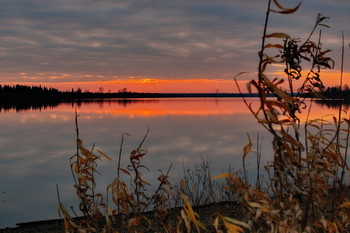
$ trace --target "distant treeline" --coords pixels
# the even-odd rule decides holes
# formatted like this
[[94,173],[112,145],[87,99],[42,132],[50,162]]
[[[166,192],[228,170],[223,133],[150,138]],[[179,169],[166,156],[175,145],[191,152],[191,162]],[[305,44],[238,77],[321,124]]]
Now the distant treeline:
[[48,88],[39,86],[30,86],[18,85],[14,86],[4,85],[5,86],[0,85],[0,110],[5,110],[14,109],[18,110],[27,109],[38,109],[57,106],[59,102],[59,98],[60,92],[56,89],[52,88]]
[[17,85],[13,86],[5,85],[0,85],[0,111],[5,110],[5,111],[13,109],[18,111],[22,110],[35,109],[41,110],[42,109],[55,107],[62,103],[67,103],[80,105],[83,102],[99,102],[112,98],[122,98],[122,100],[118,100],[117,102],[124,105],[133,102],[125,99],[137,98],[154,97],[158,94],[137,93],[128,91],[124,89],[116,93],[90,92],[82,92],[80,88],[76,90],[72,89],[71,91],[59,91],[58,89],[39,86],[35,86]]
[[346,99],[350,100],[350,89],[348,85],[344,85],[343,89],[342,87],[341,89],[340,86],[328,87],[324,93],[325,98],[328,99]]
[[339,106],[341,106],[348,109],[350,106],[350,89],[348,85],[347,84],[342,87],[344,88],[340,88],[340,86],[328,87],[324,93],[323,92],[324,99],[318,99],[317,98],[316,103],[320,104],[325,105],[329,108],[339,108]]
[[16,102],[18,100],[23,101],[28,99],[41,101],[50,100],[57,100],[61,101],[77,99],[98,98],[129,98],[153,95],[155,94],[141,93],[131,92],[124,89],[116,93],[91,92],[87,91],[83,93],[79,87],[77,90],[66,91],[62,92],[57,89],[38,86],[30,86],[20,85],[10,86],[6,85],[4,86],[0,85],[0,92],[1,102],[6,101]]
[[[109,92],[105,94],[102,89],[98,92],[90,92],[88,91],[82,92],[80,88],[69,91],[59,91],[58,89],[39,86],[16,85],[12,86],[6,85],[0,85],[0,111],[5,110],[5,111],[13,109],[18,111],[22,110],[35,109],[41,110],[42,109],[55,107],[62,103],[75,104],[79,105],[84,102],[99,102],[112,101],[124,105],[141,101],[134,99],[149,98],[169,98],[192,97],[201,97],[205,98],[216,97],[241,97],[241,94],[233,93],[146,93],[132,92],[124,88],[117,92],[113,93]],[[243,94],[244,96],[251,97],[257,97],[257,94]]]
[[[88,91],[82,92],[80,88],[76,90],[67,91],[63,92],[57,89],[38,86],[27,86],[23,85],[7,86],[9,85],[1,86],[0,84],[0,96],[3,102],[4,100],[13,101],[26,99],[51,100],[67,100],[97,98],[160,98],[183,97],[241,97],[242,94],[236,93],[149,93],[131,92],[124,88],[117,92],[112,93],[112,92],[105,93],[100,91],[98,92],[90,92]],[[245,96],[250,97],[257,97],[257,94],[243,94]]]

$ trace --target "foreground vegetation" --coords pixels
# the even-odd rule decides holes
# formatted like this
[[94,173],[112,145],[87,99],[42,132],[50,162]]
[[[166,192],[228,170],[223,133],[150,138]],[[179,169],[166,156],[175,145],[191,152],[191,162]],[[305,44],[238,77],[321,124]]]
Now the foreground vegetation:
[[[97,163],[102,158],[110,160],[110,157],[94,147],[90,150],[85,147],[79,137],[78,116],[76,114],[77,152],[71,159],[71,168],[77,194],[80,200],[79,208],[82,218],[76,218],[66,209],[59,196],[59,212],[64,220],[66,232],[247,232],[350,232],[350,203],[348,199],[349,189],[349,172],[347,161],[350,133],[350,118],[344,117],[340,107],[339,114],[330,118],[308,119],[302,123],[298,116],[301,111],[309,111],[312,106],[306,106],[305,96],[320,96],[324,90],[321,75],[321,70],[333,68],[333,60],[327,56],[330,51],[322,48],[321,33],[313,43],[314,32],[320,27],[326,27],[324,23],[327,18],[319,15],[309,37],[303,42],[281,32],[268,33],[268,20],[271,13],[291,14],[298,10],[300,4],[293,8],[285,8],[276,0],[269,0],[263,35],[257,79],[247,83],[248,92],[258,92],[260,100],[259,106],[254,106],[243,96],[243,100],[256,119],[272,136],[273,160],[263,165],[268,176],[263,183],[258,176],[255,184],[249,183],[245,173],[245,157],[255,155],[259,169],[261,156],[265,156],[259,141],[255,148],[249,136],[247,145],[243,147],[242,159],[243,163],[243,176],[232,171],[211,177],[206,161],[199,167],[192,171],[184,171],[184,175],[176,185],[169,182],[169,171],[159,171],[158,184],[150,193],[150,183],[143,178],[143,173],[149,171],[141,162],[146,153],[142,146],[147,134],[138,147],[130,153],[128,166],[121,166],[119,158],[115,179],[106,188],[107,195],[96,193],[95,175],[98,174]],[[213,202],[219,203],[224,200],[232,207],[230,212],[216,211],[212,217],[198,212],[197,206]],[[269,77],[267,71],[269,66],[276,63],[284,65],[285,77]],[[302,80],[301,86],[295,87],[294,80]],[[305,76],[303,70],[306,64],[310,67]],[[170,208],[181,205],[177,212]],[[119,157],[122,153],[123,137]],[[239,209],[239,214],[232,214]]]

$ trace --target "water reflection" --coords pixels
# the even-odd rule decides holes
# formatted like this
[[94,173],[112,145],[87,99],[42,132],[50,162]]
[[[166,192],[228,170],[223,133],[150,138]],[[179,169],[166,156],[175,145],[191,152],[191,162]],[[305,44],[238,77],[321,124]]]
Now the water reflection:
[[350,106],[350,100],[346,100],[332,99],[327,99],[325,100],[316,100],[315,102],[320,105],[326,106],[328,108],[339,109],[340,106],[342,106],[343,110],[348,110]]
[[60,101],[51,101],[53,100],[47,101],[43,100],[38,102],[38,101],[29,102],[25,103],[4,102],[0,102],[0,112],[3,111],[5,112],[10,111],[18,111],[16,112],[22,111],[39,110],[39,111],[58,107],[60,105],[67,105],[81,107],[82,105],[93,104],[99,104],[101,107],[105,104],[117,104],[125,106],[136,103],[145,103],[156,102],[160,100],[154,99],[76,99],[78,100]]
[[[76,106],[79,113],[79,126],[81,138],[88,148],[94,143],[108,155],[115,158],[118,154],[121,135],[126,132],[133,136],[125,137],[124,152],[121,164],[126,165],[128,152],[137,147],[149,126],[150,132],[144,146],[148,153],[143,161],[153,172],[144,174],[146,180],[155,182],[158,169],[167,170],[170,164],[174,164],[171,175],[175,179],[182,168],[182,164],[190,165],[200,162],[202,157],[212,162],[212,174],[217,174],[225,170],[230,166],[237,170],[241,168],[241,161],[242,149],[248,140],[246,134],[250,132],[252,139],[258,131],[265,141],[263,159],[262,163],[271,158],[272,152],[269,141],[269,135],[264,132],[239,98],[199,98],[183,99],[153,99],[93,101],[86,101],[78,103],[66,103],[53,107],[43,108],[39,111],[30,110],[17,112],[17,108],[0,113],[0,125],[1,129],[0,146],[1,150],[0,165],[0,228],[10,226],[20,222],[57,218],[57,209],[56,184],[59,184],[62,201],[68,206],[77,204],[72,178],[70,174],[68,159],[75,153],[75,136],[74,113]],[[99,191],[104,192],[105,185],[109,184],[115,175],[116,162],[101,161],[98,168],[104,176],[98,177]],[[332,110],[320,105],[313,105],[312,115],[328,114]],[[255,174],[255,156],[247,156],[248,174]],[[250,99],[254,103],[258,100]]]

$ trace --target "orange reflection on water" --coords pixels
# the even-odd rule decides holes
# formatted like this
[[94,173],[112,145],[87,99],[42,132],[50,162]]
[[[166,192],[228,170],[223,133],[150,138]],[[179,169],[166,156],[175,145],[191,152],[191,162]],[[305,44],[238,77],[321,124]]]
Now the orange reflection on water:
[[[172,115],[177,116],[181,115],[186,116],[230,115],[239,114],[243,114],[252,115],[247,107],[241,98],[169,98],[165,99],[145,99],[123,100],[111,100],[102,102],[81,103],[80,107],[76,104],[72,105],[65,104],[58,106],[58,111],[74,113],[75,106],[81,116],[90,114],[101,115],[126,116],[130,118],[141,117],[151,117]],[[301,112],[297,114],[302,123],[307,119],[323,118],[330,115],[338,115],[338,108],[331,108],[314,102],[311,104],[311,100],[305,100],[306,108],[301,110]],[[259,104],[259,98],[246,98],[248,104],[252,104],[254,110],[258,110]],[[311,109],[309,113],[309,109],[310,105]]]
[[[248,110],[241,98],[167,98],[163,99],[142,99],[124,100],[116,99],[97,102],[83,102],[79,104],[75,103],[73,104],[62,104],[55,108],[46,110],[46,111],[65,112],[69,112],[73,115],[76,107],[80,115],[94,114],[98,115],[102,114],[106,115],[123,116],[127,116],[131,118],[136,117],[148,117],[172,115],[182,115],[187,116],[191,115],[195,116],[220,115],[247,114]],[[256,98],[251,98],[252,102],[256,102]]]
[[123,105],[119,102],[114,103],[91,104],[85,105],[78,109],[79,113],[110,114],[112,115],[134,117],[149,117],[171,115],[195,115],[199,116],[210,115],[229,115],[243,113],[241,114],[247,113],[247,109],[243,102],[240,98],[232,99],[233,98],[226,99],[206,98],[208,99],[196,98],[182,98],[180,99],[164,99],[142,100],[136,100],[133,102]]

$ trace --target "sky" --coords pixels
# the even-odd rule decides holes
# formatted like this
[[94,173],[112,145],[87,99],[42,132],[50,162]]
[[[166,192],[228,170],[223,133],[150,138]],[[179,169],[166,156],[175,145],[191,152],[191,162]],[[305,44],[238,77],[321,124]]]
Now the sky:
[[[126,88],[130,91],[149,92],[237,92],[233,78],[240,71],[248,73],[238,77],[241,84],[256,77],[258,57],[267,5],[267,0],[250,0],[246,1],[226,0],[92,0],[0,0],[0,84],[41,85],[66,90],[79,87],[83,90],[98,91],[101,86],[105,92],[116,91]],[[319,12],[330,18],[325,22],[331,28],[322,28],[323,47],[333,50],[331,54],[336,63],[334,70],[325,72],[323,77],[326,85],[335,85],[339,84],[341,49],[341,30],[345,36],[344,83],[350,82],[349,53],[350,23],[350,0],[304,0],[297,12],[291,15],[271,14],[268,32],[285,32],[294,38],[307,39]],[[286,7],[293,7],[300,2],[293,0],[279,0]],[[278,67],[270,73],[278,72]]]

